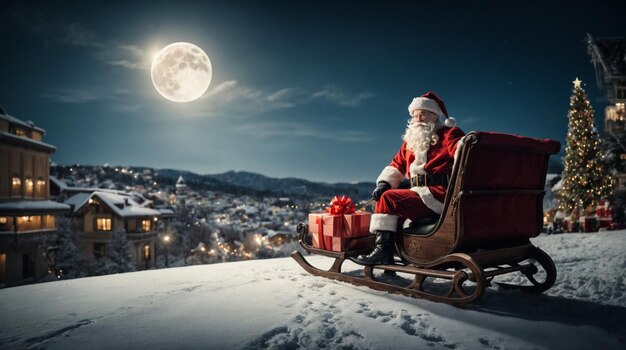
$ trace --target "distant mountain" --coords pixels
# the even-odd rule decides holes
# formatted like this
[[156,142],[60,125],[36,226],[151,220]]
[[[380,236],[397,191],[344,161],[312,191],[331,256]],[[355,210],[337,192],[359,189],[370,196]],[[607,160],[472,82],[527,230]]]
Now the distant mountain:
[[198,191],[205,190],[225,192],[238,195],[263,196],[284,196],[304,198],[329,199],[336,195],[346,195],[357,201],[369,199],[375,183],[361,182],[352,184],[346,183],[339,183],[331,184],[295,178],[272,178],[256,173],[241,171],[229,171],[221,174],[201,175],[189,171],[174,169],[157,169],[141,166],[126,166],[127,172],[118,171],[116,167],[83,165],[57,165],[52,169],[52,173],[61,179],[75,177],[97,179],[101,182],[108,180],[123,186],[143,185],[147,184],[147,180],[142,176],[136,176],[132,174],[152,174],[150,181],[154,181],[163,186],[173,186],[181,174],[187,185],[191,188]]
[[331,197],[335,195],[347,195],[356,201],[368,199],[374,186],[374,182],[361,182],[353,184],[345,183],[339,183],[331,184],[319,182],[314,182],[302,179],[294,178],[271,178],[260,174],[243,171],[229,171],[221,174],[205,175],[199,175],[191,172],[168,169],[158,170],[159,176],[165,177],[176,178],[181,174],[189,186],[200,184],[212,187],[220,188],[225,192],[250,190],[253,194],[271,194],[304,197]]

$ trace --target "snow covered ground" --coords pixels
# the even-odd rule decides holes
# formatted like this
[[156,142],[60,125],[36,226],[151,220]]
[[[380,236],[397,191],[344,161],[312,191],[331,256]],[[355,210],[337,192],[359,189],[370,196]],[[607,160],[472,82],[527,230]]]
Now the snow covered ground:
[[[538,237],[532,241],[553,256],[559,274],[555,286],[543,295],[529,295],[519,291],[488,289],[482,299],[466,309],[386,293],[312,276],[304,272],[292,259],[288,258],[174,268],[38,284],[0,290],[0,348],[93,349],[143,348],[195,348],[218,349],[263,348],[430,349],[626,349],[626,288],[624,277],[626,266],[626,231],[590,234],[567,234]],[[330,259],[312,255],[312,263],[330,267]]]

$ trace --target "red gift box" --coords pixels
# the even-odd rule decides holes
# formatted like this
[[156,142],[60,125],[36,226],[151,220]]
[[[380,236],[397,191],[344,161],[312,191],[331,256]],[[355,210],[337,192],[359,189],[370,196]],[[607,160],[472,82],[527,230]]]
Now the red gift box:
[[[342,220],[335,218],[325,213],[313,213],[309,215],[309,231],[312,235],[313,239],[312,242],[314,247],[332,251],[332,232],[342,229]],[[324,234],[329,231],[331,235]]]
[[309,230],[313,237],[313,247],[335,251],[343,251],[368,247],[368,239],[359,239],[347,240],[348,237],[354,237],[369,236],[369,226],[371,217],[371,213],[363,212],[356,213],[352,201],[344,195],[342,198],[334,197],[331,202],[331,206],[327,209],[328,213],[315,213],[309,214]]
[[363,236],[363,238],[359,238],[349,237],[346,238],[342,237],[329,237],[332,239],[332,243],[331,250],[333,251],[340,252],[352,250],[356,250],[368,248],[372,247],[371,243],[372,243],[374,239],[364,238],[369,236]]
[[354,237],[365,236],[370,235],[369,229],[371,217],[371,213],[363,212],[357,213],[344,215],[344,237]]
[[581,216],[579,219],[579,224],[583,232],[593,232],[597,231],[597,224],[598,224],[596,219],[595,216]]

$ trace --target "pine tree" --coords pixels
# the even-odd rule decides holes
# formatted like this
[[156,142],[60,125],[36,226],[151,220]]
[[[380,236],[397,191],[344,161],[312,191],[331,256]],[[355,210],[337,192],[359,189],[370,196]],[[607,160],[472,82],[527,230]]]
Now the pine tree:
[[61,278],[75,278],[88,276],[93,267],[94,262],[89,259],[80,249],[82,243],[77,233],[72,231],[70,221],[66,218],[57,218],[58,238],[55,257],[55,270]]
[[594,113],[587,96],[581,85],[581,81],[577,78],[574,82],[573,94],[570,99],[569,118],[565,162],[563,177],[563,188],[561,195],[560,207],[567,215],[572,214],[576,215],[582,210],[595,207],[600,199],[609,197],[612,193],[613,181],[604,164],[604,156],[601,148],[599,135],[594,124]]
[[132,261],[132,257],[129,243],[126,237],[126,232],[123,230],[116,230],[112,232],[106,247],[105,256],[99,260],[98,274],[110,274],[134,271],[135,267]]

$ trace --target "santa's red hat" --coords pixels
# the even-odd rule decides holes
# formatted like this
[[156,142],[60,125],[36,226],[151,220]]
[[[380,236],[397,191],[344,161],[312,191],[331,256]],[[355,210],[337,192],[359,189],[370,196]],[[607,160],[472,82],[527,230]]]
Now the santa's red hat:
[[445,120],[444,124],[449,127],[453,127],[456,126],[456,122],[454,118],[449,117],[444,103],[435,93],[431,92],[427,92],[427,93],[419,97],[414,98],[408,108],[410,116],[414,110],[420,109],[427,110],[434,113],[438,116],[444,116]]

